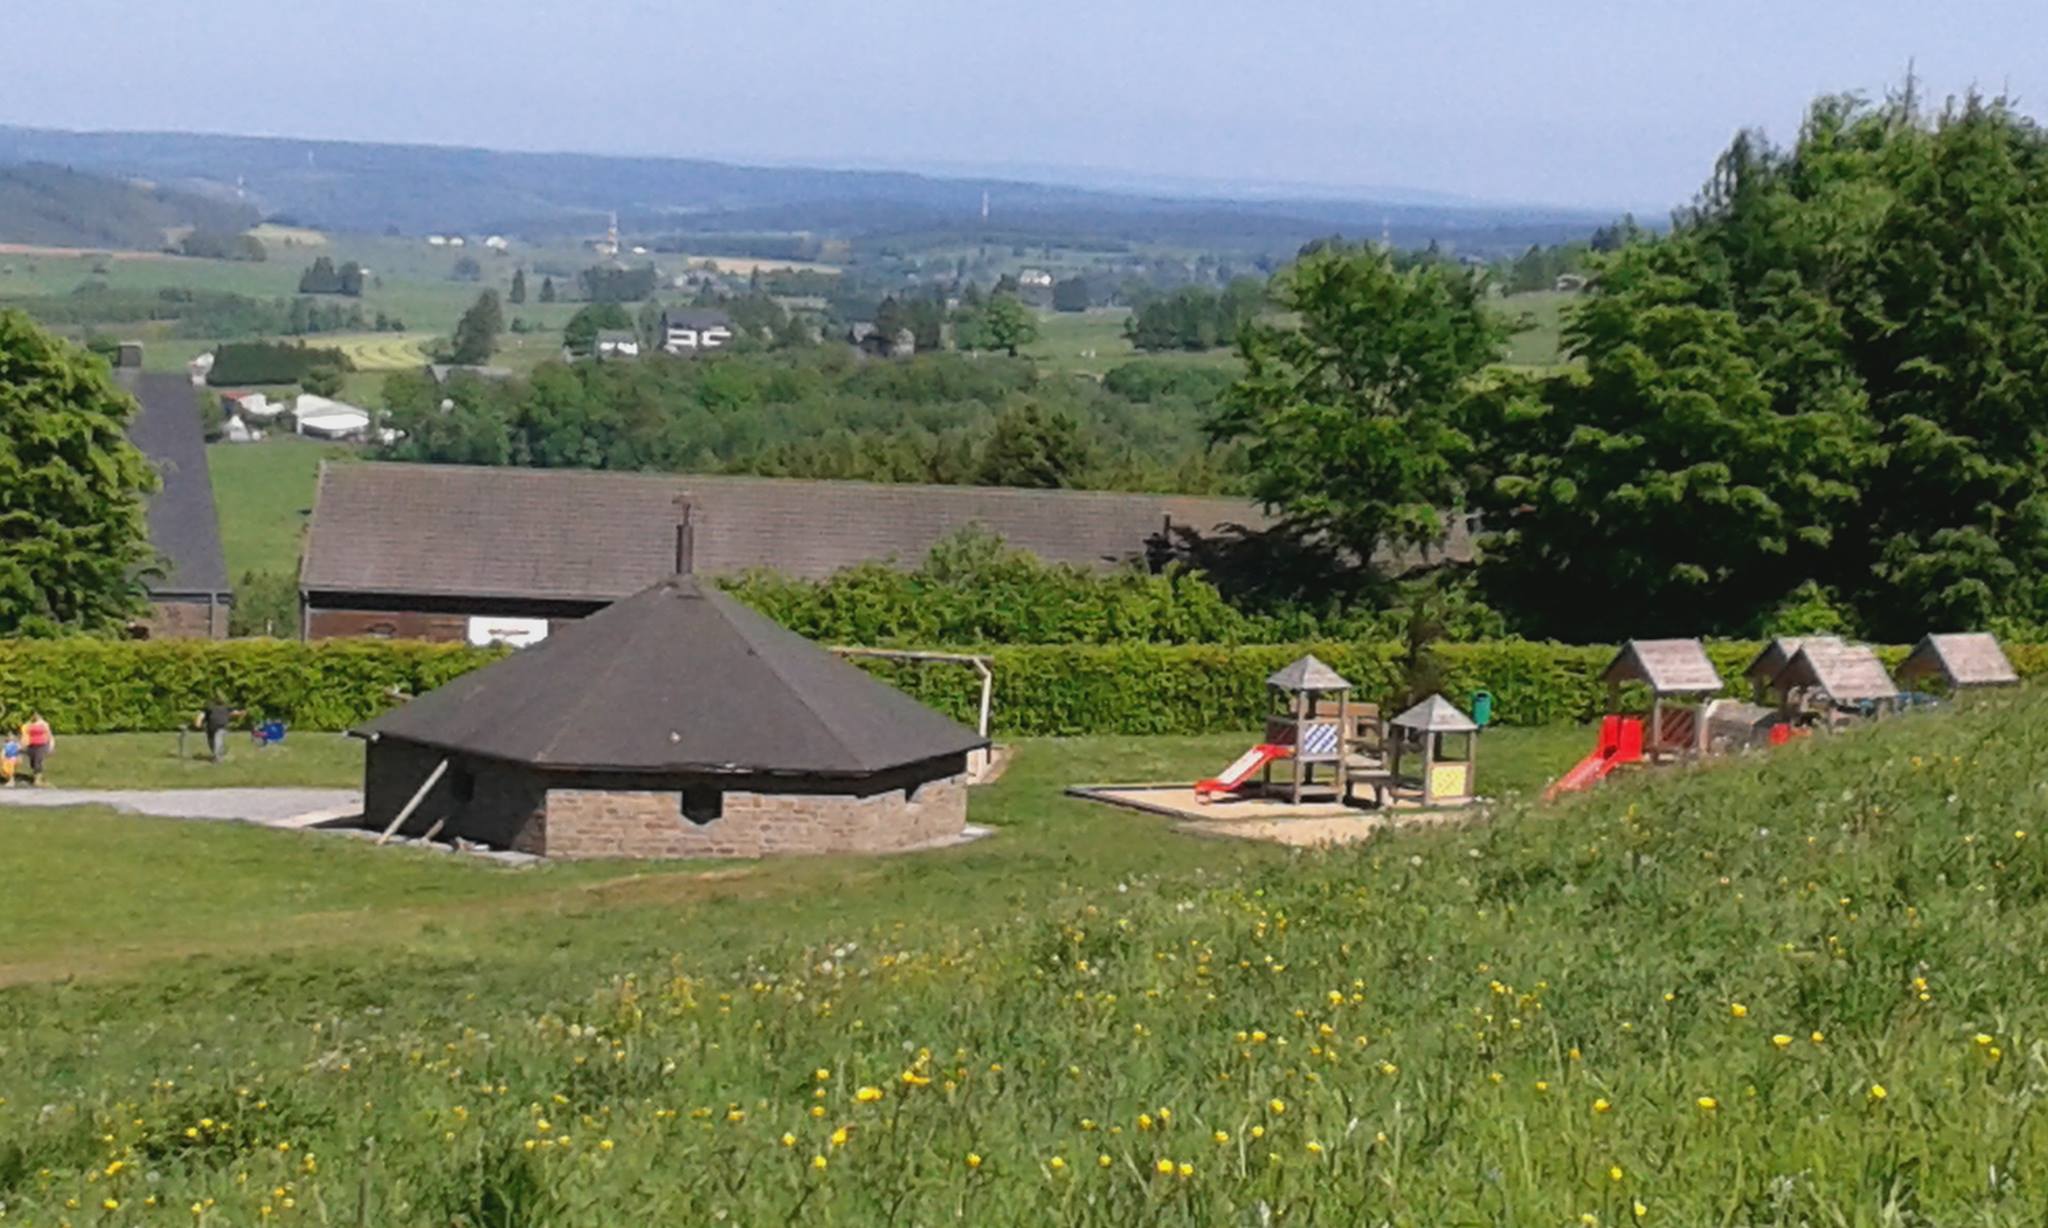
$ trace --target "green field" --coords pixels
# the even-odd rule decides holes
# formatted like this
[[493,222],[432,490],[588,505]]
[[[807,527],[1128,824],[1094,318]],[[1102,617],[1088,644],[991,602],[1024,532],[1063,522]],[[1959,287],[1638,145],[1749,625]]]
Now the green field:
[[213,484],[223,546],[231,578],[237,579],[250,570],[297,575],[300,545],[314,495],[319,464],[324,459],[344,459],[358,454],[355,448],[281,434],[256,444],[215,444],[208,447],[208,465]]
[[[303,833],[0,810],[19,881],[1,900],[0,1123],[0,1202],[22,1223],[613,1225],[626,1222],[1517,1225],[2038,1223],[2048,1128],[2036,1105],[2048,1006],[2036,933],[2048,920],[2048,856],[2040,849],[2048,701],[2029,693],[1690,771],[1643,772],[1556,808],[1512,800],[1489,824],[1402,832],[1352,850],[1318,854],[1172,835],[1157,821],[1060,797],[1068,782],[1210,772],[1227,739],[1034,741],[972,808],[996,836],[949,852],[880,859],[816,858],[737,866],[549,866],[521,872]],[[1506,731],[1487,738],[1504,771],[1500,791],[1521,771]]]
[[[178,731],[63,736],[48,763],[47,779],[52,786],[71,789],[154,789],[286,786],[359,789],[362,783],[362,742],[339,733],[289,732],[282,743],[258,749],[243,729],[231,732],[226,760],[216,765],[208,759],[202,733],[190,729],[181,743]],[[231,704],[239,697],[225,696]]]
[[1535,292],[1505,296],[1495,305],[1499,310],[1526,322],[1528,327],[1511,338],[1505,362],[1509,366],[1544,368],[1556,367],[1564,361],[1560,350],[1564,311],[1584,296],[1575,293]]
[[1119,364],[1141,357],[1233,368],[1239,362],[1233,349],[1226,347],[1198,353],[1143,354],[1132,346],[1122,332],[1128,312],[1121,308],[1093,310],[1079,313],[1039,312],[1039,340],[1021,351],[1050,371],[1100,375]]

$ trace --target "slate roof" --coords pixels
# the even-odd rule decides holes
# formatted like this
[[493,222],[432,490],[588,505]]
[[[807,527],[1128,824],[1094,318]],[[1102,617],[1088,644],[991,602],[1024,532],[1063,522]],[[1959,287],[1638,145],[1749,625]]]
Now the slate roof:
[[1805,642],[1773,680],[1772,687],[1781,693],[1794,688],[1818,689],[1834,702],[1843,703],[1896,698],[1897,690],[1874,651],[1865,645],[1809,639]]
[[149,583],[150,593],[160,596],[226,596],[231,590],[219,532],[202,424],[194,388],[186,374],[144,372],[124,367],[116,372],[117,383],[136,397],[140,407],[128,430],[129,439],[145,454],[161,478],[161,489],[148,500],[147,519],[150,542],[165,559],[165,574]]
[[1831,635],[1800,637],[1779,637],[1770,641],[1743,671],[1745,678],[1769,685],[1804,645],[1838,646],[1844,643],[1840,637]]
[[1919,642],[1897,670],[1899,681],[1904,682],[1932,673],[1942,675],[1952,687],[2016,684],[2020,678],[1994,635],[1987,633],[1929,634]]
[[358,728],[358,736],[396,738],[436,748],[551,769],[650,773],[714,771],[804,775],[859,776],[969,751],[987,740],[690,576],[672,576],[496,663],[459,678]]
[[1393,727],[1422,732],[1477,732],[1478,726],[1472,719],[1439,694],[1434,694],[1394,717],[1390,722]]
[[1656,694],[1701,694],[1721,691],[1723,683],[1700,641],[1692,639],[1628,640],[1600,677],[1606,683],[1635,681],[1646,683]]
[[301,573],[302,588],[314,592],[577,601],[615,601],[673,573],[678,499],[688,498],[694,530],[696,574],[718,576],[760,567],[798,578],[819,579],[854,563],[892,559],[913,567],[945,536],[975,523],[1000,535],[1007,544],[1058,561],[1098,568],[1141,556],[1166,519],[1206,534],[1235,523],[1263,528],[1265,519],[1253,504],[1233,500],[1164,495],[879,484],[791,479],[347,462],[322,467]]
[[1307,654],[1269,676],[1267,686],[1292,691],[1351,689],[1352,684],[1331,667],[1312,654]]

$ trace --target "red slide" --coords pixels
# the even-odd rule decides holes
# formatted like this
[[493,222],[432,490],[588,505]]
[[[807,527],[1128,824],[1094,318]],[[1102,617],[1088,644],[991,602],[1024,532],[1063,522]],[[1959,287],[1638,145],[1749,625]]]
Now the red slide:
[[1247,751],[1225,769],[1218,777],[1200,781],[1193,787],[1198,797],[1205,798],[1214,793],[1238,791],[1257,772],[1271,762],[1292,756],[1293,747],[1275,744],[1259,744]]
[[1547,789],[1544,796],[1546,801],[1553,800],[1562,793],[1586,790],[1623,764],[1640,762],[1642,758],[1643,724],[1639,718],[1611,716],[1603,718],[1598,745],[1595,749]]

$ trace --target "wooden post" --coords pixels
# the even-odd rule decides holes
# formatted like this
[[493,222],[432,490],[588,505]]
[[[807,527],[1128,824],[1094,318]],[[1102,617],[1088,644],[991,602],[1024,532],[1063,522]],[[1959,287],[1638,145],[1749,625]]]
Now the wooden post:
[[1664,742],[1662,726],[1662,694],[1653,690],[1650,711],[1650,761],[1654,764],[1662,761]]
[[1423,742],[1422,795],[1423,804],[1427,805],[1434,801],[1433,780],[1433,773],[1437,736],[1433,731],[1424,730],[1422,734]]
[[1479,735],[1475,732],[1467,735],[1468,739],[1467,748],[1467,783],[1466,792],[1469,797],[1477,798],[1476,775],[1476,748],[1480,741]]
[[1338,717],[1336,751],[1337,755],[1335,785],[1338,799],[1342,801],[1349,798],[1349,760],[1352,738],[1352,724],[1349,700],[1349,689],[1338,692]]
[[1306,692],[1296,691],[1293,696],[1292,709],[1294,716],[1294,743],[1293,770],[1291,778],[1291,803],[1298,806],[1301,800],[1302,778],[1307,765],[1304,761],[1305,748],[1304,744]]
[[392,837],[420,804],[434,785],[440,780],[448,768],[450,760],[444,757],[436,766],[378,838],[375,844],[382,846]]

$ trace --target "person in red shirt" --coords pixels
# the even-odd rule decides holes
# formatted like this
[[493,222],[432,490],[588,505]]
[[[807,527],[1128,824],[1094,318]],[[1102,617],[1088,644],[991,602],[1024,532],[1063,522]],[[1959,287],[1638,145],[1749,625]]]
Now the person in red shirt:
[[32,784],[40,786],[46,784],[45,769],[48,757],[54,745],[54,737],[50,726],[40,712],[33,712],[28,722],[21,727],[19,737],[29,763]]

